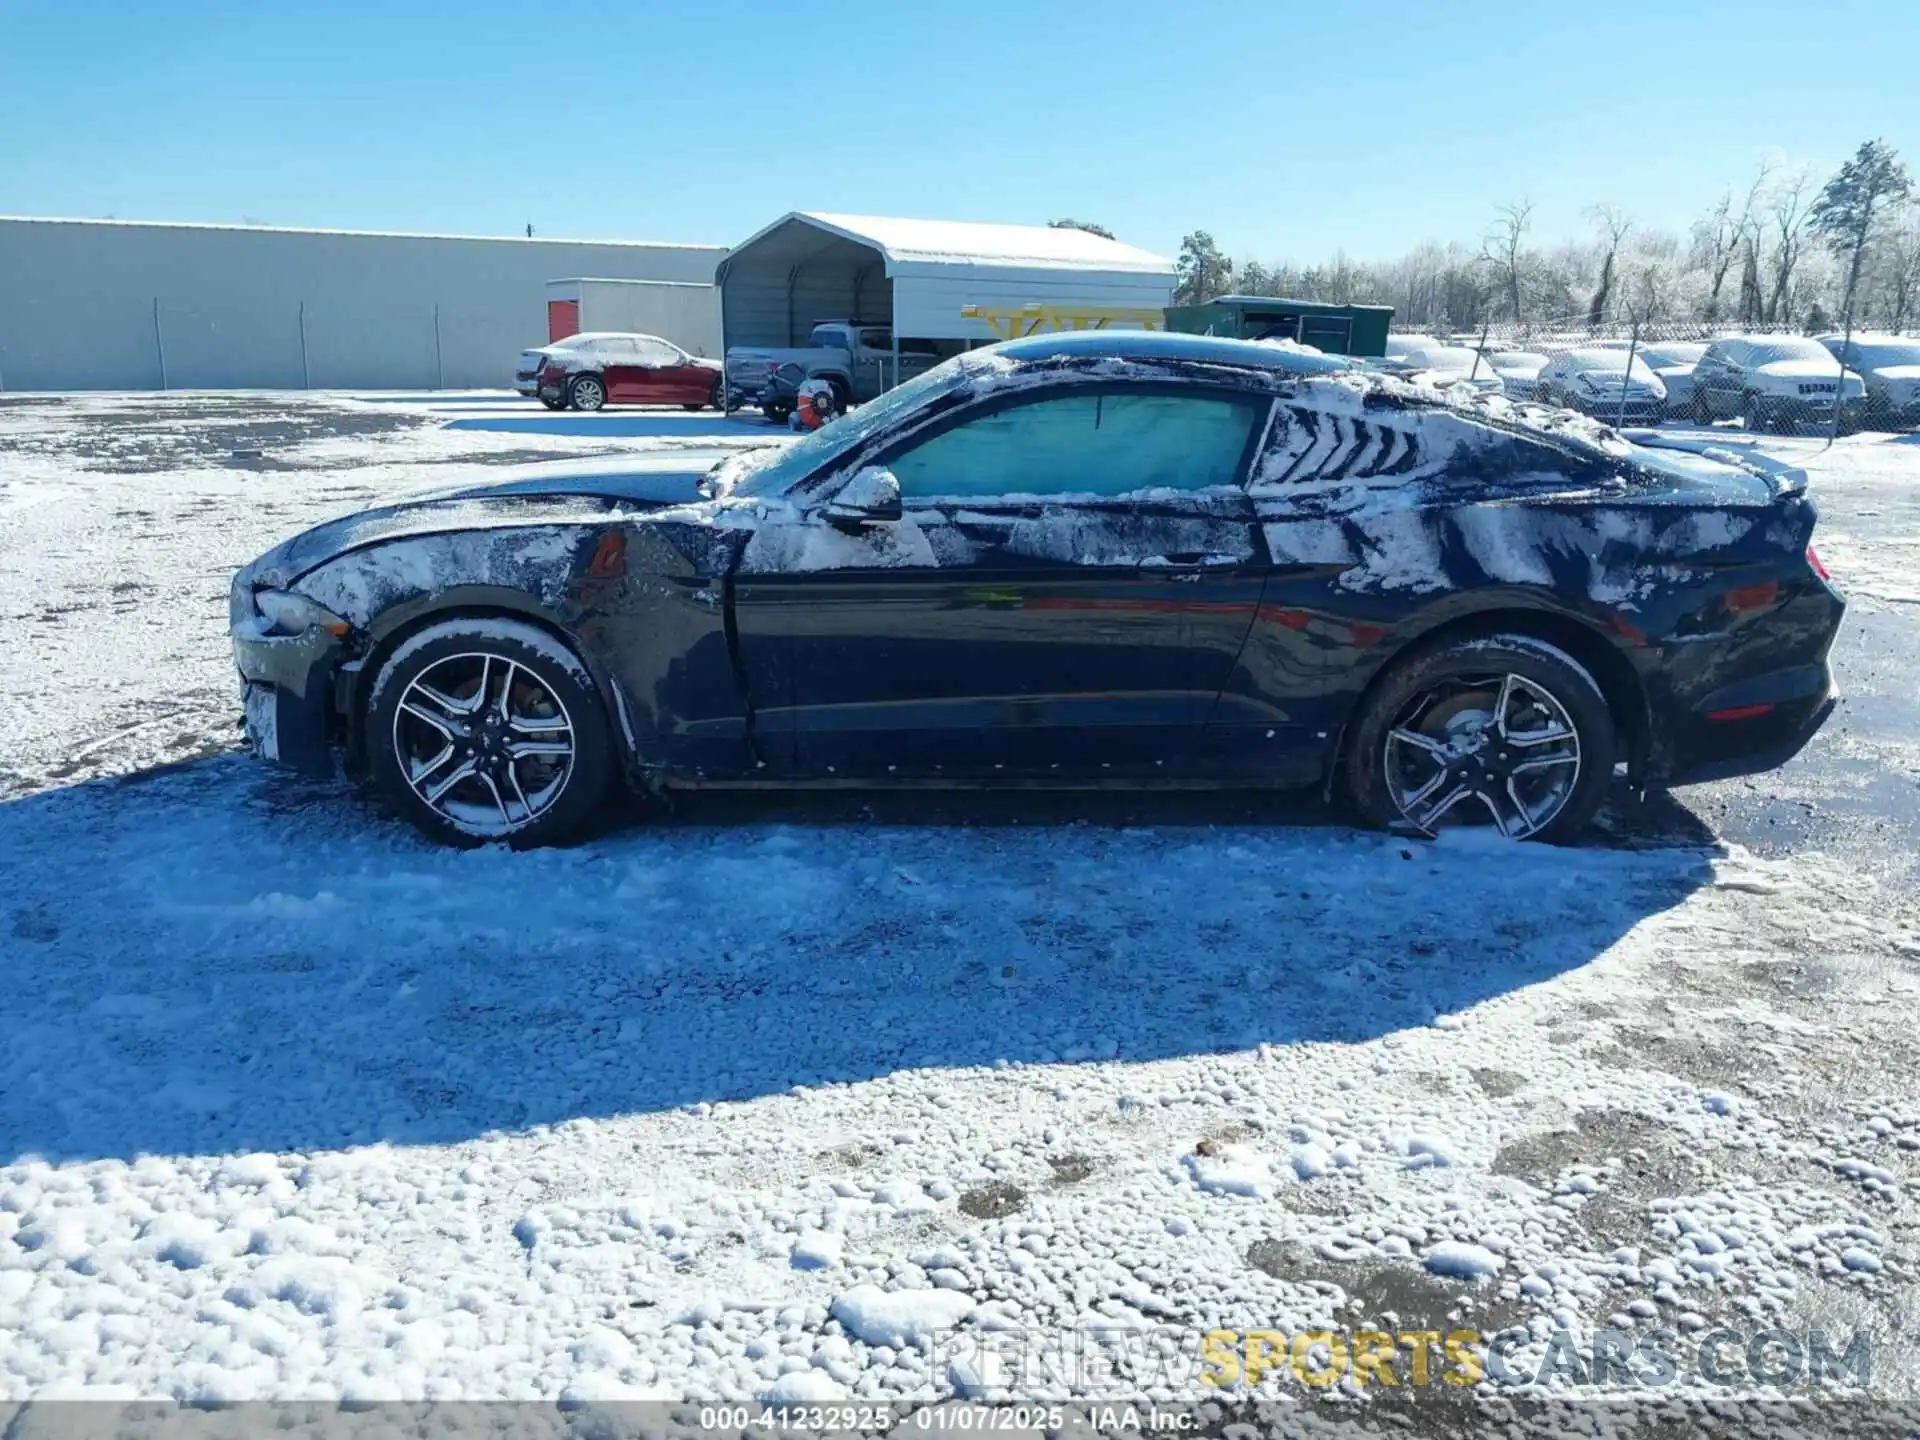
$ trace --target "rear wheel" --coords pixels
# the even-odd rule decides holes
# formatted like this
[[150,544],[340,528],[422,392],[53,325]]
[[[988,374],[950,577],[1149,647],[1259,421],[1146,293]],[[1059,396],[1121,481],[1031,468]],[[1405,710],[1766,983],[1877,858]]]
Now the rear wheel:
[[1485,826],[1514,839],[1564,840],[1579,834],[1597,809],[1613,769],[1616,740],[1608,705],[1590,673],[1562,649],[1529,635],[1504,633],[1447,642],[1402,660],[1383,678],[1352,727],[1345,762],[1346,787],[1355,807],[1373,824],[1429,833],[1460,826]]
[[611,735],[591,677],[578,658],[545,631],[523,622],[495,619],[456,619],[429,626],[403,643],[381,670],[368,705],[366,740],[372,784],[389,805],[414,825],[440,841],[465,847],[499,840],[520,847],[553,843],[576,836],[597,813],[616,767]]
[[607,397],[604,383],[599,376],[587,374],[574,377],[568,386],[567,403],[571,408],[580,411],[597,411],[603,408]]
[[540,402],[546,408],[552,411],[559,411],[565,409],[566,401],[559,399],[546,397],[542,397]]

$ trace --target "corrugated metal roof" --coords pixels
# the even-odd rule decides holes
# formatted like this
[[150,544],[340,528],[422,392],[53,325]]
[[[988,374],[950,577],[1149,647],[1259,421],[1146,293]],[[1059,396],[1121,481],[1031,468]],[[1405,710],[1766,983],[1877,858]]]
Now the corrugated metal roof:
[[819,212],[795,212],[796,216],[878,249],[892,267],[900,263],[986,266],[1173,275],[1174,262],[1149,251],[1078,229],[959,221],[943,221]]
[[607,240],[551,236],[493,235],[282,226],[226,223],[0,214],[0,223],[37,224],[208,231],[230,231],[294,235],[312,235],[417,240],[472,241],[537,246],[561,245],[710,251],[723,255],[728,248],[724,245],[659,241]]

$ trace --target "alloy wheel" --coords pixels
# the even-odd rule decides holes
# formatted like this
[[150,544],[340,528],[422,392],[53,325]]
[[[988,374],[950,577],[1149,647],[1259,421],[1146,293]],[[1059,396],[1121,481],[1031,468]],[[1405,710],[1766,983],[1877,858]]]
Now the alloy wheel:
[[572,395],[575,408],[585,411],[594,411],[603,407],[605,400],[605,392],[600,382],[590,377],[584,377],[574,382]]
[[1383,751],[1384,779],[1395,806],[1408,823],[1429,834],[1447,826],[1490,823],[1508,838],[1525,839],[1548,826],[1576,791],[1583,770],[1579,734],[1565,707],[1544,687],[1515,672],[1454,678],[1410,700],[1388,732]]
[[494,837],[509,835],[533,823],[557,802],[572,775],[575,758],[575,729],[562,701],[530,668],[495,654],[476,652],[445,657],[426,668],[408,684],[394,712],[392,743],[402,777],[420,801],[467,835]]

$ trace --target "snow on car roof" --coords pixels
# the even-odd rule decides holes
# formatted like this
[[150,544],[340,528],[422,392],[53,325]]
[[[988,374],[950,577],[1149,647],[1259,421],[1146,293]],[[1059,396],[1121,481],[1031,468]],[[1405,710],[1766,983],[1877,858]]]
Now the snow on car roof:
[[1086,356],[1145,361],[1186,361],[1192,363],[1228,365],[1294,373],[1329,374],[1361,368],[1353,358],[1323,354],[1306,347],[1162,331],[1110,330],[1042,333],[997,345],[989,353],[1014,361],[1029,362],[1057,356],[1076,357]]
[[[1628,350],[1608,347],[1593,347],[1573,350],[1565,353],[1562,358],[1565,362],[1583,369],[1618,371],[1626,369],[1628,362]],[[1634,355],[1635,366],[1641,366],[1641,357]]]
[[873,246],[891,262],[909,261],[962,264],[972,263],[1076,270],[1123,271],[1172,276],[1174,262],[1152,252],[1079,229],[963,221],[945,221],[821,212],[795,212],[794,216]]

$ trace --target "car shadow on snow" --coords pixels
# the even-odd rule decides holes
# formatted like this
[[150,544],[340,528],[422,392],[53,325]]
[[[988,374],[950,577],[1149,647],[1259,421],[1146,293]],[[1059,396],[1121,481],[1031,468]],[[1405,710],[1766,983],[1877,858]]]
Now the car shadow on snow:
[[690,413],[677,409],[660,411],[571,413],[561,412],[533,415],[461,416],[445,420],[445,429],[547,435],[616,437],[695,438],[706,435],[785,438],[789,433],[784,427],[772,425],[757,414],[734,416],[708,412]]
[[0,804],[0,939],[11,990],[0,1024],[0,1162],[31,1154],[63,1159],[460,1141],[495,1131],[774,1095],[795,1086],[867,1081],[909,1068],[1163,1060],[1274,1045],[1361,1042],[1583,967],[1644,918],[1679,903],[1706,875],[1699,848],[1644,843],[1561,850],[1468,838],[1426,843],[1300,820],[1326,814],[1306,801],[1130,796],[706,803],[570,850],[450,852],[428,845],[335,785],[296,781],[231,754]]

